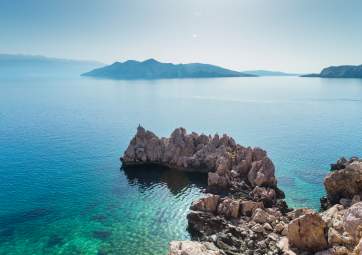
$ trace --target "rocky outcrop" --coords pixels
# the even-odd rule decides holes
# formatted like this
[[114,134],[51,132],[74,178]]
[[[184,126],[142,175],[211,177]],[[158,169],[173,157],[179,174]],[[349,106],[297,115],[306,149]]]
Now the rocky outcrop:
[[184,171],[195,171],[208,173],[208,187],[210,191],[217,192],[221,190],[228,191],[239,190],[237,186],[243,181],[252,188],[257,186],[264,187],[275,187],[277,183],[275,176],[275,169],[273,163],[267,156],[266,152],[259,148],[244,147],[235,143],[234,139],[226,135],[220,136],[216,134],[215,136],[194,133],[188,134],[184,128],[178,128],[174,130],[169,138],[160,138],[150,131],[146,131],[143,127],[139,126],[135,135],[121,159],[124,167],[137,165],[154,164]]
[[362,202],[360,202],[355,204],[345,211],[343,221],[343,226],[346,232],[349,233],[355,243],[357,243],[362,237]]
[[190,208],[192,210],[206,212],[215,213],[218,207],[220,196],[216,195],[209,194],[204,197],[200,199],[193,202]]
[[327,227],[326,224],[320,215],[316,213],[308,213],[291,221],[288,226],[288,235],[289,243],[293,246],[300,249],[314,252],[322,250],[327,248],[328,244],[326,234]]
[[187,217],[189,230],[193,241],[177,241],[170,244],[170,255],[191,255],[195,254],[216,255],[284,254],[295,255],[301,254],[336,255],[361,254],[362,246],[362,178],[362,161],[355,157],[348,160],[343,158],[331,165],[331,172],[324,179],[327,196],[321,200],[323,211],[319,213],[307,208],[289,209],[284,199],[284,194],[277,186],[274,166],[264,150],[257,148],[244,147],[235,143],[231,137],[224,135],[222,137],[201,135],[195,133],[187,134],[184,128],[175,129],[170,138],[159,138],[151,132],[139,127],[135,136],[121,159],[125,167],[139,165],[158,165],[183,171],[195,171],[208,173],[208,194],[192,203]]
[[347,207],[351,205],[354,202],[359,202],[362,197],[362,161],[355,157],[348,160],[344,158],[337,161],[337,163],[331,165],[331,172],[325,177],[324,182],[325,187],[327,195],[325,199],[322,199],[322,207],[327,208],[337,203],[342,204]]
[[169,251],[169,255],[224,255],[224,253],[219,249],[212,244],[214,243],[209,243],[207,242],[203,243],[191,241],[172,241],[170,244]]

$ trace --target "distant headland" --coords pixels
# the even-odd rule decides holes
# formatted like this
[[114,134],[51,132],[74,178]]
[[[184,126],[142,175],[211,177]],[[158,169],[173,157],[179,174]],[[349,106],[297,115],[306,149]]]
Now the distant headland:
[[11,54],[0,54],[0,77],[68,77],[72,77],[79,76],[79,74],[88,70],[99,67],[105,64],[96,61],[80,60],[66,59],[60,58],[48,57],[37,55]]
[[362,65],[342,65],[340,66],[332,66],[325,68],[318,74],[309,74],[303,75],[300,77],[310,77],[331,78],[362,78]]
[[153,59],[149,59],[142,62],[131,60],[124,62],[116,62],[110,65],[95,69],[89,72],[82,74],[82,76],[86,76],[99,78],[127,80],[138,79],[160,79],[183,78],[206,78],[229,77],[256,77],[256,75],[235,71],[213,65],[207,64],[197,63],[183,64],[163,63]]

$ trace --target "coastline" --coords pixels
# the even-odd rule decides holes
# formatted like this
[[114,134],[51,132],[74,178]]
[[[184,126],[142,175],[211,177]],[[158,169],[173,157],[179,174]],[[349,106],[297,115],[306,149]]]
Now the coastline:
[[[132,140],[122,159],[123,167],[138,165],[154,164],[170,168],[181,170],[208,171],[208,184],[205,197],[193,202],[188,215],[188,229],[192,237],[192,241],[174,241],[170,243],[169,255],[190,254],[314,254],[358,254],[360,239],[358,227],[351,228],[348,219],[362,211],[358,185],[347,194],[338,190],[333,193],[330,185],[326,185],[327,197],[322,199],[324,211],[319,213],[307,208],[297,209],[289,209],[284,199],[284,194],[277,186],[277,181],[274,175],[275,171],[273,163],[267,156],[266,152],[259,148],[246,148],[236,144],[232,138],[225,135],[221,138],[217,135],[213,136],[199,135],[195,133],[188,134],[184,128],[175,129],[170,138],[159,138],[151,132],[139,127],[136,135]],[[346,175],[362,175],[362,163],[357,157],[350,160],[341,160],[332,166],[333,172],[327,175],[326,179],[340,187],[339,174]]]

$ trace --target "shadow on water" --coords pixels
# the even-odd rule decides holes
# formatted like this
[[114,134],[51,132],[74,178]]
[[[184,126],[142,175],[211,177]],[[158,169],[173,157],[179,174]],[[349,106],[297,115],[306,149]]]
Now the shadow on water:
[[207,184],[207,174],[203,173],[186,172],[159,166],[133,166],[131,167],[122,167],[121,169],[125,174],[127,178],[128,182],[131,186],[137,186],[140,188],[140,192],[145,192],[151,187],[158,184],[165,184],[169,190],[173,195],[176,195],[183,191],[183,189],[192,186],[202,189],[206,188]]

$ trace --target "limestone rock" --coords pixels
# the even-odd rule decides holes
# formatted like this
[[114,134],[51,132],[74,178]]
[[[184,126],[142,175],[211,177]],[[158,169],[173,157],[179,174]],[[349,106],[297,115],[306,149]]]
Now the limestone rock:
[[261,202],[256,202],[248,200],[241,202],[241,211],[242,215],[247,216],[251,216],[257,208],[259,208],[263,209],[264,207],[263,203]]
[[124,167],[136,165],[154,164],[184,171],[208,172],[208,182],[209,190],[213,192],[229,190],[229,186],[235,183],[239,183],[243,180],[248,181],[253,187],[258,186],[265,186],[276,187],[275,169],[273,163],[267,156],[266,152],[259,148],[244,147],[235,143],[234,139],[226,135],[219,137],[219,135],[211,136],[207,136],[203,134],[199,135],[195,133],[188,134],[184,128],[178,128],[174,130],[169,138],[160,138],[150,131],[146,131],[143,127],[139,126],[135,135],[121,158]]
[[257,208],[252,216],[252,220],[256,222],[257,223],[263,224],[266,223],[271,223],[276,220],[276,218],[275,216],[268,213],[264,210],[263,209]]
[[293,246],[302,250],[313,252],[320,251],[326,249],[328,245],[325,233],[327,228],[326,224],[320,215],[316,213],[308,213],[295,219],[289,223],[288,228],[288,235],[289,243]]
[[214,245],[215,244],[204,242],[206,243],[202,243],[194,241],[171,241],[169,247],[169,255],[222,255],[225,254]]
[[345,211],[343,221],[343,226],[346,232],[348,232],[356,243],[359,241],[362,236],[362,202],[360,202],[355,204]]
[[240,206],[240,202],[239,200],[235,200],[228,198],[224,198],[219,204],[217,210],[217,214],[220,215],[221,215],[227,218],[238,218],[239,216]]
[[355,247],[353,253],[355,255],[361,255],[362,253],[362,239],[360,239],[360,240],[356,246]]
[[354,161],[347,165],[346,165],[344,169],[337,170],[332,172],[326,176],[324,180],[324,184],[326,189],[327,195],[328,200],[333,204],[337,203],[342,199],[351,199],[356,195],[362,194],[362,162],[358,161]]
[[190,208],[191,210],[208,212],[215,213],[219,202],[220,196],[216,195],[208,194],[204,197],[200,198],[200,199],[193,202]]
[[192,211],[187,215],[188,225],[188,229],[192,234],[194,236],[203,239],[216,233],[218,233],[225,229],[227,225],[227,223],[225,219],[219,216],[215,216],[214,214],[206,212],[196,211]]
[[270,207],[274,205],[276,201],[276,193],[274,189],[272,188],[268,188],[256,186],[250,194],[251,197],[253,201],[258,201],[263,202],[264,206],[266,207]]
[[253,161],[251,169],[249,172],[248,177],[249,182],[254,186],[264,186],[262,185],[270,186],[274,186],[276,185],[275,172],[274,164],[272,162],[269,158],[266,157],[261,160],[257,161]]

